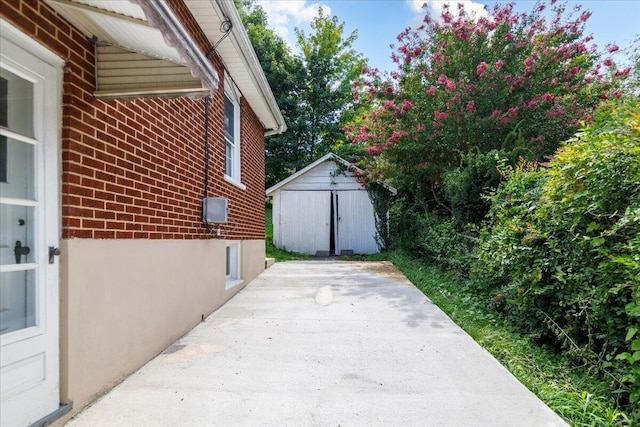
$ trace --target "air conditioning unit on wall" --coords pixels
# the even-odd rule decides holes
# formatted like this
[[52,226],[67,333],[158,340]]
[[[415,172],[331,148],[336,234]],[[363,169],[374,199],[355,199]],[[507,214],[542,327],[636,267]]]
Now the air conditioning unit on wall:
[[203,200],[203,218],[203,222],[208,223],[224,223],[228,222],[228,201],[226,198],[218,197],[205,197]]

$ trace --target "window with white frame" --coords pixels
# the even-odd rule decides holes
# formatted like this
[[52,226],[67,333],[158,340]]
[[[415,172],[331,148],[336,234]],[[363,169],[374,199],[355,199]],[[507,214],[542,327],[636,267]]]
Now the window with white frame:
[[240,106],[239,104],[240,96],[239,92],[231,80],[226,75],[225,80],[224,109],[224,127],[225,149],[225,178],[229,181],[237,185],[242,186],[241,182],[240,167]]
[[226,242],[226,289],[228,289],[242,283],[241,274],[241,265],[240,261],[241,257],[240,246],[240,242]]

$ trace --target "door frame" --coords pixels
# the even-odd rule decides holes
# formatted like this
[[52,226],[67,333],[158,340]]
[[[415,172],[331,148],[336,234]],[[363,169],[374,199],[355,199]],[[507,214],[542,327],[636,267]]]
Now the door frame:
[[[29,407],[31,417],[39,417],[26,422],[49,420],[60,415],[59,398],[60,394],[59,333],[60,294],[59,290],[60,272],[58,259],[49,265],[48,247],[59,247],[61,236],[60,192],[61,186],[60,163],[60,149],[62,118],[62,89],[64,60],[4,19],[0,18],[1,36],[6,48],[2,50],[3,60],[9,68],[22,69],[24,73],[42,79],[46,83],[35,86],[34,99],[44,101],[34,104],[34,137],[38,142],[35,161],[36,196],[34,262],[39,265],[36,273],[40,282],[38,286],[38,297],[36,310],[41,322],[36,326],[0,337],[0,348],[12,346],[20,353],[28,354],[29,339],[39,340],[39,345],[46,349],[43,358],[45,377],[41,383],[47,383],[39,396],[46,401],[29,402],[29,406],[22,406],[22,410]],[[13,392],[7,394],[3,403],[16,406],[25,404],[21,393]],[[24,61],[15,57],[12,53],[22,51],[29,55]],[[22,64],[34,62],[36,70]]]

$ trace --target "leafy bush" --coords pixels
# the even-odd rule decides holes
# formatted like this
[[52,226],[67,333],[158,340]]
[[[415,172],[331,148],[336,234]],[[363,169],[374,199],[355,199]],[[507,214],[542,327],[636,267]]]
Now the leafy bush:
[[485,196],[491,191],[496,189],[501,180],[498,166],[504,164],[509,155],[502,150],[492,150],[485,154],[475,150],[463,155],[461,167],[451,170],[445,174],[445,195],[451,207],[451,215],[460,225],[471,224],[480,224],[490,209],[490,202]]
[[456,222],[449,215],[441,215],[432,211],[421,211],[417,209],[401,209],[397,204],[392,211],[394,221],[391,235],[394,237],[393,245],[396,249],[400,249],[432,265],[436,265],[462,275],[468,274],[469,265],[469,254],[472,247],[469,236],[459,231]]
[[473,276],[476,286],[486,291],[492,303],[528,332],[563,347],[568,354],[609,377],[622,405],[628,404],[634,417],[640,421],[640,345],[640,189],[640,102],[630,101],[605,105],[596,116],[594,124],[563,145],[544,169],[525,162],[505,171],[507,179],[492,196],[488,222],[482,232]]

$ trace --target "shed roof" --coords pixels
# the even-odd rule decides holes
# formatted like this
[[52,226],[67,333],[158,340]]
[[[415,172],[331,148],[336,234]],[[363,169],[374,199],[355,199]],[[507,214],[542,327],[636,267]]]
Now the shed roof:
[[[96,97],[102,99],[166,96],[182,96],[203,97],[218,90],[220,78],[211,62],[193,39],[173,10],[164,0],[136,0],[132,2],[119,0],[45,0],[57,11],[71,22],[86,35],[96,40],[98,46],[96,50],[98,71]],[[284,132],[286,128],[285,122],[241,21],[233,0],[184,0],[185,4],[222,60],[229,74],[262,123],[267,135]],[[228,36],[221,30],[228,30]]]
[[[266,190],[266,197],[270,196],[275,192],[294,180],[327,161],[332,161],[336,163],[341,164],[348,168],[362,172],[361,169],[337,155],[333,153],[329,153],[303,168]],[[397,195],[397,191],[395,188],[383,182],[380,183],[393,195]]]

